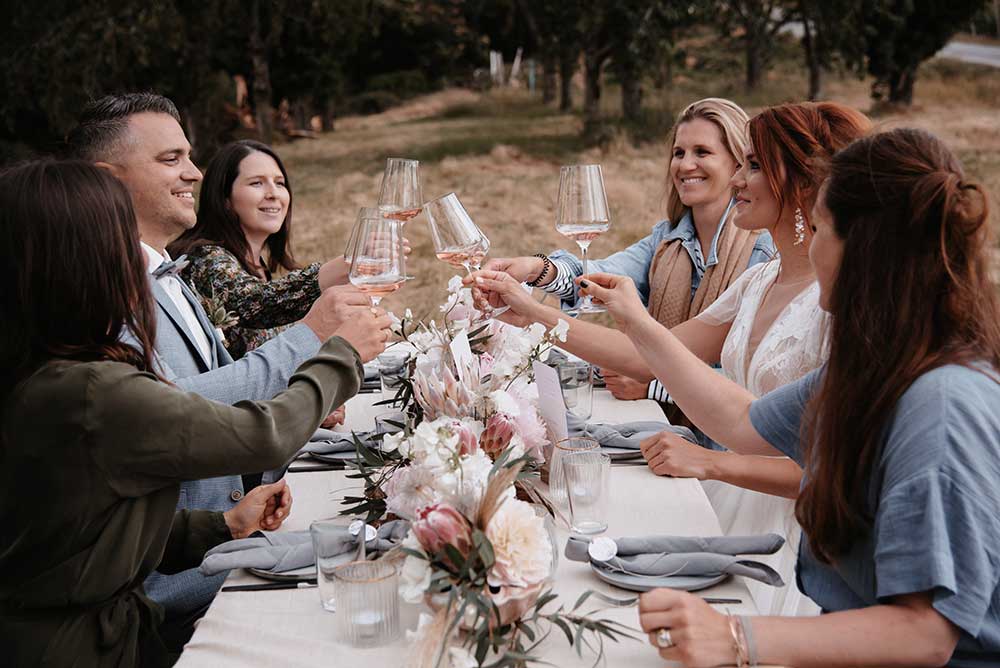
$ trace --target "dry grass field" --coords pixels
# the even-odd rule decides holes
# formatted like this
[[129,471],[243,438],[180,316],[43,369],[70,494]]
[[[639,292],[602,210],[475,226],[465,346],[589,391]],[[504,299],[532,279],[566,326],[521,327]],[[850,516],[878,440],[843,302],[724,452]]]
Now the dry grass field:
[[[591,246],[593,255],[599,258],[640,238],[663,216],[666,154],[661,135],[636,148],[622,136],[599,147],[585,147],[580,140],[580,119],[575,114],[561,114],[525,92],[512,90],[484,93],[449,89],[379,115],[341,119],[336,131],[317,138],[279,146],[295,188],[294,247],[301,262],[340,255],[358,208],[374,204],[385,157],[419,158],[425,200],[454,191],[493,243],[492,257],[576,247],[553,229],[559,165],[595,161],[603,165],[613,229]],[[1000,108],[1000,70],[935,59],[922,67],[914,107],[904,113],[871,111],[867,82],[850,77],[829,77],[826,96],[871,113],[881,127],[918,126],[935,132],[959,153],[969,174],[987,185],[993,195],[992,226],[1000,231]],[[712,95],[731,97],[752,113],[761,106],[795,100],[807,87],[797,59],[781,60],[760,90],[749,96],[743,94],[738,56],[726,56],[676,72],[671,87],[649,91],[646,103],[666,120],[689,101]],[[383,303],[397,312],[409,306],[417,316],[428,315],[443,299],[445,282],[455,270],[435,259],[423,215],[406,226],[414,248],[407,270],[417,278]],[[616,112],[617,91],[610,85],[602,98],[609,112]]]

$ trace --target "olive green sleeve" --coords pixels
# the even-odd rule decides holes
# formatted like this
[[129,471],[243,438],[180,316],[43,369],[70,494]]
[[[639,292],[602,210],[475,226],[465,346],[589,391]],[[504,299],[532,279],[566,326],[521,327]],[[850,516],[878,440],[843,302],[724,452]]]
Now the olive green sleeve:
[[161,573],[169,575],[191,568],[197,567],[203,559],[205,552],[217,545],[233,539],[231,532],[225,521],[223,513],[203,510],[180,510],[175,513],[162,558],[157,570]]
[[167,485],[183,481],[278,468],[287,461],[308,439],[333,407],[343,404],[359,390],[364,368],[354,348],[340,337],[333,337],[323,345],[316,356],[302,364],[291,378],[287,389],[268,401],[255,402],[245,401],[229,406],[175,388],[126,364],[111,363],[87,385],[89,410],[84,423],[87,437],[94,447],[96,464],[103,469],[113,489],[122,496],[140,496]]

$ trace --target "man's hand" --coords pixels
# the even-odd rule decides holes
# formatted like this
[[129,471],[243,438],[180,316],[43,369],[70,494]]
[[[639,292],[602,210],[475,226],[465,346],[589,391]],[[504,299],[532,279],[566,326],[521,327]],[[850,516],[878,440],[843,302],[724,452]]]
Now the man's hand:
[[382,308],[366,307],[352,312],[333,333],[343,338],[357,350],[362,362],[367,362],[375,358],[385,350],[385,345],[391,336],[391,319]]
[[609,369],[602,369],[602,375],[606,384],[606,388],[610,391],[615,398],[621,400],[637,400],[647,398],[648,384],[620,374]]
[[344,424],[345,420],[345,406],[341,406],[328,415],[320,425],[322,428],[331,429],[339,425]]
[[323,291],[302,320],[302,322],[309,326],[321,341],[326,341],[344,324],[347,319],[371,307],[371,300],[367,295],[351,285],[345,285],[329,288]]
[[290,513],[292,502],[291,491],[283,478],[275,483],[258,486],[245,495],[235,507],[224,513],[224,518],[234,539],[245,538],[257,530],[272,531],[278,529]]

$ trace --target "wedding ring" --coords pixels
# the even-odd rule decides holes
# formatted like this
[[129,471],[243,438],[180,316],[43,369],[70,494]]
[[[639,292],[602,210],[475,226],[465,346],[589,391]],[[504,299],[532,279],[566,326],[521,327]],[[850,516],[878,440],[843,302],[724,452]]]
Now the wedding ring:
[[672,640],[671,635],[669,630],[664,628],[657,631],[655,637],[655,644],[660,648],[665,649],[673,647],[674,643]]

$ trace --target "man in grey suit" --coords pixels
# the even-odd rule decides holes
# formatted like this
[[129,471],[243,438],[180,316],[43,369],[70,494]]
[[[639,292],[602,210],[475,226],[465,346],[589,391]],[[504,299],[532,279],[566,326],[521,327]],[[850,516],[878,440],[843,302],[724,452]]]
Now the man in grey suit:
[[[190,159],[190,146],[181,127],[178,111],[169,99],[149,93],[103,97],[87,106],[67,140],[71,153],[110,170],[130,189],[142,243],[148,262],[151,286],[158,305],[156,353],[164,375],[179,387],[223,403],[269,399],[287,387],[290,376],[301,363],[318,352],[321,343],[334,334],[346,319],[357,317],[374,318],[372,335],[387,338],[384,313],[371,307],[369,298],[349,285],[325,290],[302,321],[234,363],[196,297],[177,275],[165,249],[167,244],[196,223],[193,189],[203,176]],[[194,569],[170,576],[155,573],[144,583],[149,596],[166,609],[165,637],[182,646],[190,623],[204,612],[227,574],[207,578]],[[231,512],[244,493],[239,475],[183,483],[178,507]],[[261,486],[249,494],[273,495],[275,486]],[[181,628],[179,637],[171,632],[174,627]]]

